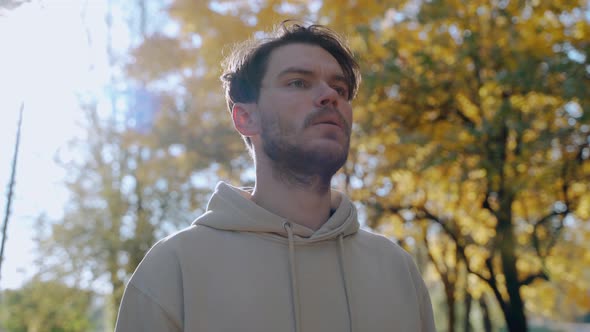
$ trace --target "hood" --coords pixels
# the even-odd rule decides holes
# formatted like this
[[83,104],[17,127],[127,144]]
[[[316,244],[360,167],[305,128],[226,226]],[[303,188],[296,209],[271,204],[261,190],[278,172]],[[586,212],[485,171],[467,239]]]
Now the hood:
[[[288,235],[283,224],[289,220],[264,209],[250,200],[252,188],[239,188],[220,182],[217,186],[208,204],[206,213],[193,222],[193,225],[202,225],[221,230],[245,232],[268,233],[282,236],[286,238]],[[349,199],[342,193],[332,189],[332,202],[331,207],[334,212],[330,218],[316,231],[295,223],[291,223],[295,242],[317,242],[336,238],[341,235],[346,236],[357,232],[359,228],[356,209]]]

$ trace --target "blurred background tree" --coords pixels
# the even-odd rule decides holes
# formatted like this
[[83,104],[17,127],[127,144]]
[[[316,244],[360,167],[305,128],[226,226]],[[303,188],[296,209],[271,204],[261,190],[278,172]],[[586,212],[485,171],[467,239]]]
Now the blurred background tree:
[[[590,101],[586,93],[590,86],[587,56],[589,23],[582,2],[544,4],[540,2],[474,1],[469,3],[433,1],[417,5],[412,2],[395,9],[383,9],[386,17],[357,27],[363,62],[369,66],[364,76],[366,93],[357,104],[359,126],[357,146],[364,162],[357,167],[360,181],[355,195],[370,207],[368,221],[389,229],[407,244],[408,237],[425,245],[434,267],[443,282],[449,312],[447,330],[455,330],[454,298],[463,288],[463,298],[480,297],[482,285],[493,292],[510,331],[527,331],[525,301],[530,311],[574,317],[588,310],[588,234],[589,126]],[[458,269],[466,269],[472,278],[460,288],[456,287],[460,274]],[[579,264],[566,264],[573,255],[581,258]],[[341,15],[334,15],[333,23],[346,22]]]
[[[158,239],[190,224],[203,209],[215,182],[220,179],[247,185],[252,183],[251,165],[240,137],[233,131],[219,82],[220,63],[233,43],[257,36],[288,17],[325,24],[347,36],[362,65],[363,81],[354,109],[353,144],[350,159],[335,181],[359,202],[360,215],[366,226],[393,238],[414,255],[432,290],[438,327],[441,331],[492,331],[504,326],[507,331],[528,331],[535,318],[572,321],[590,312],[590,120],[590,21],[588,3],[583,1],[401,1],[209,1],[174,0],[164,4],[154,1],[126,2],[131,38],[129,51],[119,55],[109,46],[108,53],[113,74],[108,112],[101,112],[101,103],[89,97],[83,101],[88,135],[71,146],[79,157],[63,165],[69,171],[66,183],[73,195],[62,220],[50,221],[50,231],[40,235],[40,246],[48,258],[41,265],[42,276],[108,285],[111,312],[117,309],[125,282],[148,249]],[[106,24],[112,24],[115,12],[108,12]]]
[[[448,313],[447,330],[455,331],[455,297],[460,296],[468,301],[462,306],[468,309],[472,297],[479,298],[483,291],[491,290],[504,316],[508,331],[527,331],[526,310],[549,316],[574,317],[588,310],[589,286],[588,225],[589,209],[589,121],[590,101],[587,95],[589,85],[587,4],[583,2],[542,3],[538,2],[487,1],[457,2],[430,1],[419,4],[412,2],[374,10],[385,14],[362,23],[355,18],[362,8],[351,8],[348,13],[337,12],[336,6],[327,10],[330,24],[346,30],[350,21],[356,22],[355,45],[365,66],[363,94],[356,104],[358,127],[356,176],[359,180],[353,194],[367,205],[370,225],[392,233],[410,248],[418,242],[425,246],[431,261],[444,286]],[[467,282],[460,279],[462,268],[470,274]],[[571,257],[580,257],[578,264],[567,264]]]
[[[51,332],[65,332],[88,331],[93,328],[93,319],[92,302],[93,296],[92,292],[69,286],[60,281],[43,281],[35,279],[25,284],[20,290],[7,290],[3,295],[3,309],[0,313],[0,317],[4,331],[15,332],[19,331],[34,332],[46,331]],[[55,302],[59,298],[59,305]]]
[[[72,142],[70,149],[80,157],[63,164],[68,171],[66,183],[72,195],[62,220],[51,223],[51,232],[40,237],[40,249],[56,259],[40,261],[42,274],[56,278],[72,277],[79,282],[101,280],[112,292],[110,304],[115,309],[120,302],[125,283],[150,247],[160,238],[188,225],[203,210],[216,177],[234,179],[241,173],[244,162],[238,158],[243,151],[241,142],[231,127],[220,123],[219,109],[224,105],[220,100],[215,111],[210,111],[216,101],[206,89],[181,91],[187,89],[164,81],[181,78],[165,77],[166,66],[181,66],[193,56],[188,50],[179,49],[178,41],[155,33],[148,39],[147,34],[154,29],[148,20],[156,2],[138,1],[130,6],[132,16],[128,18],[131,33],[139,42],[133,52],[152,55],[127,61],[108,44],[108,55],[113,72],[133,73],[139,64],[146,63],[145,71],[119,77],[111,76],[110,110],[105,114],[100,114],[98,101],[88,97],[82,106],[86,114],[87,136]],[[112,29],[112,11],[107,14],[107,28]],[[150,70],[163,77],[149,74]]]

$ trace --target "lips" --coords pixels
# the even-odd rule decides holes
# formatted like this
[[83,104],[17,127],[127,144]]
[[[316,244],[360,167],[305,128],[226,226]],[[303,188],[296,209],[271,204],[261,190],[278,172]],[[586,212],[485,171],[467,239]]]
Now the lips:
[[315,124],[328,124],[337,126],[341,128],[343,128],[343,125],[339,121],[330,119],[326,119],[328,120],[324,120],[316,122]]
[[343,117],[337,110],[331,109],[322,109],[313,114],[307,120],[306,126],[307,125],[327,124],[334,125],[340,128],[346,132],[350,131],[349,130],[347,124],[346,126],[346,121]]

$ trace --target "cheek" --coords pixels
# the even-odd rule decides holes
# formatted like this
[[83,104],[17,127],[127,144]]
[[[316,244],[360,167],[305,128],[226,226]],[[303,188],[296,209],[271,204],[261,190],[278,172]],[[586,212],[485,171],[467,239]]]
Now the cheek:
[[277,113],[277,121],[283,134],[287,135],[290,134],[295,134],[302,129],[304,121],[309,112],[312,107],[301,102],[301,98],[300,100],[295,99],[293,100],[286,100],[280,107],[280,109],[276,109]]
[[291,114],[290,114],[283,108],[279,108],[265,109],[263,117],[263,126],[265,131],[270,134],[274,136],[288,136],[292,135],[296,131],[294,121]]
[[353,120],[353,115],[352,106],[349,104],[342,108],[342,114],[346,121],[348,122],[349,126],[352,126]]
[[278,122],[281,132],[283,136],[298,136],[297,134],[300,129],[300,125],[301,121],[298,121],[294,115],[295,114],[281,114],[281,115],[278,120]]

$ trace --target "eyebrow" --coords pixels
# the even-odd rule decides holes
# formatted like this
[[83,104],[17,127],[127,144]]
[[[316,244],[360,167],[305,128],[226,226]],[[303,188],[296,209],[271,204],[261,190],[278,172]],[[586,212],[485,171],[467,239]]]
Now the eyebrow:
[[[315,74],[314,72],[308,69],[303,68],[299,67],[288,67],[280,72],[277,76],[279,79],[284,76],[286,75],[293,74],[299,74],[305,76],[314,76]],[[345,83],[348,87],[348,81],[344,75],[340,74],[336,74],[331,76],[331,80],[339,81]]]

